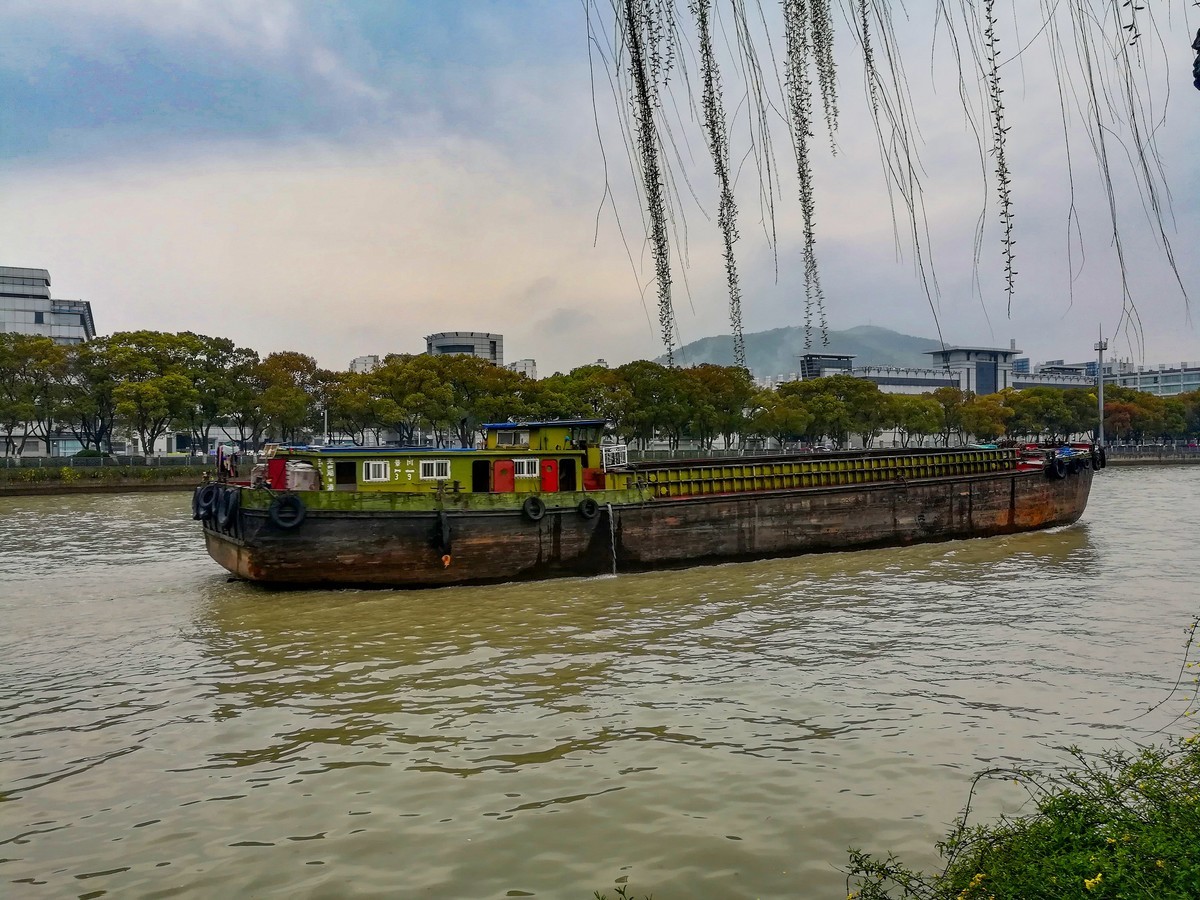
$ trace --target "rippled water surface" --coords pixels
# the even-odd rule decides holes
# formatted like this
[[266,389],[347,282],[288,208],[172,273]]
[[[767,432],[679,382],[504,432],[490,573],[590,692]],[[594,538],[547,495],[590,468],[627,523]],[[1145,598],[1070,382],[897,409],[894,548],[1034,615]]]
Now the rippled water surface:
[[[6,897],[412,896],[585,898],[618,882],[656,897],[842,897],[847,846],[897,850],[921,865],[935,862],[932,846],[963,803],[973,771],[997,762],[1061,760],[1055,746],[1138,740],[1167,720],[1166,710],[1138,718],[1173,682],[1200,581],[1200,468],[1109,469],[1097,477],[1090,508],[1078,526],[1032,535],[598,579],[418,592],[272,592],[230,581],[206,555],[183,493],[0,499],[0,892]],[[1018,808],[1020,789],[997,785],[984,792],[983,814]]]

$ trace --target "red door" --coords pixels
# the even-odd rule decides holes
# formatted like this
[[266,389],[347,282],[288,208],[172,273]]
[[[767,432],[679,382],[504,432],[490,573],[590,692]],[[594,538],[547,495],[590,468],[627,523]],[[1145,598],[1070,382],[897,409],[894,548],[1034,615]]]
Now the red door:
[[559,488],[558,463],[557,459],[542,459],[540,465],[541,487],[542,492],[557,492]]
[[515,491],[514,464],[512,460],[496,460],[493,467],[492,492],[506,492],[510,493]]

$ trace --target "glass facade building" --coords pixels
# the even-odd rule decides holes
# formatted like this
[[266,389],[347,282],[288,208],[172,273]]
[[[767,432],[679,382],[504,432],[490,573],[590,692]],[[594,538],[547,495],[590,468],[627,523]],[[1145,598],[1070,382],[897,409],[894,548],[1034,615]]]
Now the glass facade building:
[[0,333],[14,333],[46,336],[62,344],[78,344],[95,337],[95,329],[90,302],[81,300],[65,300],[51,297],[49,274],[48,270],[0,266]]

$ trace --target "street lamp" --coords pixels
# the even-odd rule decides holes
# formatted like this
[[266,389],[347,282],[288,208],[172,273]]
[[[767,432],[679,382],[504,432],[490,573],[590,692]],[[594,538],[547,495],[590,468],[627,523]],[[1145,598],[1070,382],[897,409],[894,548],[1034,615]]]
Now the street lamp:
[[1104,430],[1104,352],[1108,347],[1107,341],[1103,339],[1101,330],[1100,339],[1093,345],[1098,354],[1098,366],[1097,370],[1098,386],[1098,400],[1099,422],[1097,444],[1102,449],[1105,443]]

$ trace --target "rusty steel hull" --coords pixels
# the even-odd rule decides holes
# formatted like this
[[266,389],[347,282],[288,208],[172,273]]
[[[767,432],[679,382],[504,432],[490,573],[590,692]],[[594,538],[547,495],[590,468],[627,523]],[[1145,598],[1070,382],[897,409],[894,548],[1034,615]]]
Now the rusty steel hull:
[[1094,471],[1086,468],[1057,480],[1032,471],[841,487],[694,497],[616,505],[589,519],[574,508],[549,509],[540,521],[530,521],[518,510],[456,510],[412,512],[362,512],[310,510],[299,528],[281,529],[261,510],[242,509],[227,529],[205,523],[206,548],[215,560],[240,578],[271,584],[324,584],[423,587],[604,574],[617,571],[632,571],[1007,534],[1069,524],[1077,520],[1086,506]]

